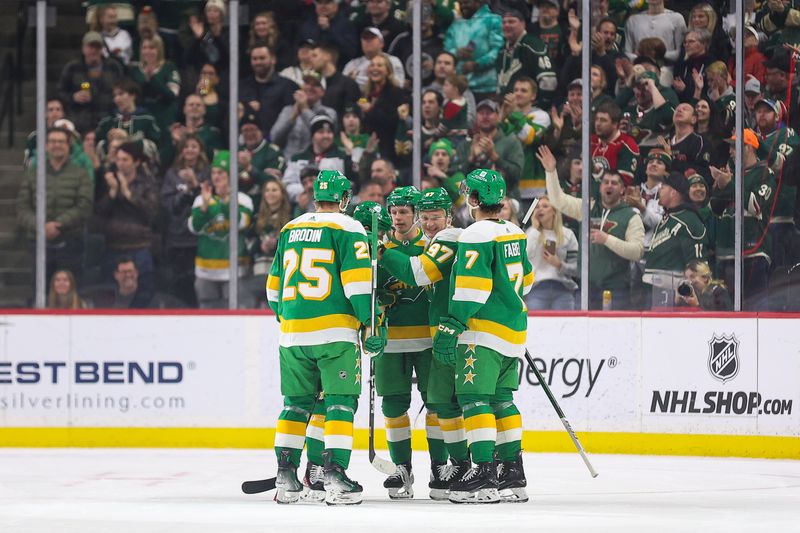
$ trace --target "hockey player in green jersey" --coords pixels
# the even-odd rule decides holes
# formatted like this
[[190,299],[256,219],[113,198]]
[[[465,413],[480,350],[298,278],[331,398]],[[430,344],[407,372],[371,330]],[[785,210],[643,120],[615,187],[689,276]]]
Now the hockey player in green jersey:
[[441,318],[433,343],[434,356],[441,362],[456,366],[456,394],[463,411],[472,460],[476,465],[450,486],[450,501],[456,503],[497,503],[502,497],[510,501],[527,501],[521,455],[522,419],[513,401],[513,392],[519,386],[519,358],[525,353],[527,310],[522,298],[532,288],[533,276],[526,252],[526,236],[515,224],[498,219],[506,192],[504,178],[494,170],[476,169],[465,178],[465,193],[476,222],[462,232],[452,273],[451,296],[447,315]]
[[[385,355],[375,361],[376,392],[382,399],[381,407],[385,420],[386,434],[391,458],[397,467],[396,471],[384,481],[384,486],[392,499],[412,498],[414,477],[411,468],[411,423],[408,411],[411,400],[412,372],[417,376],[417,387],[427,407],[427,388],[432,356],[430,331],[427,319],[428,301],[424,289],[407,285],[384,270],[379,270],[379,289],[395,295],[395,303],[387,309],[386,322],[388,329],[388,338]],[[424,251],[427,240],[415,223],[415,206],[421,195],[414,186],[397,187],[387,198],[387,205],[395,229],[389,236],[384,245],[386,249],[397,250],[409,256],[420,256]],[[436,415],[429,410],[426,417],[426,431],[432,464],[446,463],[448,457]]]
[[[429,301],[428,324],[434,332],[441,316],[447,315],[450,292],[450,274],[458,244],[458,238],[462,230],[450,226],[452,201],[444,187],[425,190],[416,206],[419,223],[428,240],[424,254],[410,256],[397,249],[386,249],[380,260],[381,266],[402,282],[410,286],[426,287]],[[465,429],[460,407],[455,398],[454,381],[455,367],[432,359],[427,391],[427,406],[430,413],[435,413],[447,451],[453,464],[449,466],[446,461],[432,459],[432,469],[429,485],[431,499],[446,500],[449,496],[449,484],[462,476],[471,466],[468,455]]]
[[[306,429],[321,384],[325,405],[324,440],[324,475],[325,501],[330,505],[361,503],[363,488],[346,475],[352,449],[353,421],[362,380],[361,362],[358,345],[360,327],[371,322],[371,282],[370,254],[363,225],[341,213],[350,199],[350,182],[341,172],[325,170],[319,173],[313,186],[317,212],[304,214],[290,222],[282,229],[274,262],[267,283],[268,300],[280,323],[279,347],[281,380],[284,408],[279,417],[275,439],[275,449],[278,460],[277,499],[278,503],[294,503],[304,491],[296,473],[305,439]],[[379,336],[370,336],[364,340],[364,351],[371,355],[381,355],[385,341]]]

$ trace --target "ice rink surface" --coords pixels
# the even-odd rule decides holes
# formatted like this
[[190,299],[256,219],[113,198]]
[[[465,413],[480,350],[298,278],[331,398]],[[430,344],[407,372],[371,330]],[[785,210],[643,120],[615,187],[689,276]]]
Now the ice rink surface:
[[389,501],[381,484],[383,477],[368,464],[365,451],[355,452],[349,472],[365,486],[365,500],[360,506],[342,507],[308,504],[280,506],[271,501],[273,492],[249,497],[240,492],[241,481],[275,475],[275,459],[272,451],[204,450],[0,449],[0,532],[117,533],[146,533],[327,532],[445,531],[506,533],[515,531],[560,532],[608,531],[613,532],[779,532],[800,531],[800,461],[601,455],[591,456],[600,476],[592,480],[577,454],[525,454],[525,462],[531,499],[530,503],[469,506],[430,501],[427,497],[428,462],[427,453],[415,453],[416,497],[413,501]]

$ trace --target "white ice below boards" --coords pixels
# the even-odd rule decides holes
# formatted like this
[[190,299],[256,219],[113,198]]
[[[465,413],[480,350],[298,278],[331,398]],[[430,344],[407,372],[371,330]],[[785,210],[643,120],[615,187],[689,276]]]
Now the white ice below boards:
[[409,501],[389,501],[381,484],[383,477],[368,464],[365,452],[354,452],[349,475],[365,486],[364,504],[345,508],[306,504],[280,506],[271,501],[272,493],[249,497],[240,492],[241,481],[274,475],[276,463],[272,450],[127,450],[81,449],[46,450],[0,449],[0,532],[133,533],[344,532],[348,533],[400,531],[407,533],[442,531],[505,533],[519,531],[554,532],[723,532],[798,531],[800,492],[800,461],[597,455],[591,457],[601,476],[592,480],[577,454],[524,454],[531,503],[463,506],[426,500],[428,461],[425,453],[415,453],[416,499]]

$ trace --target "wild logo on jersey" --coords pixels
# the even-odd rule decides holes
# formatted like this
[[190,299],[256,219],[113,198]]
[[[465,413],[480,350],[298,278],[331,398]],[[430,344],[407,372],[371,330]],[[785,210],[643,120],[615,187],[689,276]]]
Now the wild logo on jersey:
[[219,214],[211,221],[205,229],[208,238],[216,240],[227,240],[230,226],[228,218],[223,214]]

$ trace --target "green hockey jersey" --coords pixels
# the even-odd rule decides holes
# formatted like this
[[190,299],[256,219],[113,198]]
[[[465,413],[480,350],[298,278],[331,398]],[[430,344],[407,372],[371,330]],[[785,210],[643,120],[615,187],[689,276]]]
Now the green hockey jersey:
[[[384,270],[383,280],[379,274],[380,286],[384,291],[392,292],[395,297],[395,304],[388,309],[386,315],[386,322],[388,329],[388,336],[385,353],[403,353],[420,351],[432,347],[427,317],[429,304],[424,288],[410,284],[395,276],[388,270]],[[408,256],[419,256],[424,253],[427,240],[422,231],[417,228],[417,235],[406,241],[400,241],[391,236],[385,244],[386,250],[396,251]]]
[[706,260],[708,241],[706,228],[697,212],[685,205],[681,205],[675,209],[667,211],[656,227],[649,248],[645,254],[645,272],[643,278],[644,282],[653,284],[653,277],[658,275],[683,278],[686,266],[692,259]]
[[544,140],[544,134],[552,123],[549,114],[541,109],[534,107],[527,114],[517,111],[511,112],[501,125],[501,129],[508,135],[515,135],[523,145],[524,161],[521,177],[519,183],[520,198],[529,199],[538,197],[546,193],[545,176],[544,170],[540,162],[536,157],[536,151]]
[[[195,260],[195,273],[198,278],[220,281],[229,280],[229,203],[221,201],[220,197],[214,195],[206,211],[202,210],[203,200],[202,196],[197,196],[193,204],[188,224],[190,231],[198,236],[197,252]],[[238,193],[238,210],[239,214],[238,227],[240,234],[238,245],[239,276],[246,275],[249,260],[242,232],[250,226],[252,220],[253,208],[250,198],[243,193]]]
[[793,128],[783,127],[777,129],[766,135],[760,135],[760,143],[757,153],[760,160],[766,160],[780,182],[775,208],[770,219],[770,223],[794,223],[794,211],[797,192],[797,186],[787,185],[782,174],[782,168],[785,161],[800,144],[800,139]]
[[289,222],[281,231],[275,257],[267,282],[267,297],[270,306],[280,321],[279,345],[284,346],[315,346],[340,341],[357,343],[359,326],[370,321],[372,275],[369,248],[366,233],[362,225],[348,216],[338,213],[307,213]]
[[448,314],[467,326],[467,330],[459,336],[458,344],[479,345],[492,349],[505,356],[520,357],[524,355],[527,329],[527,310],[522,297],[529,292],[533,284],[533,275],[526,251],[526,236],[515,224],[500,220],[482,220],[465,229],[459,238],[457,258],[452,271],[451,295]]

